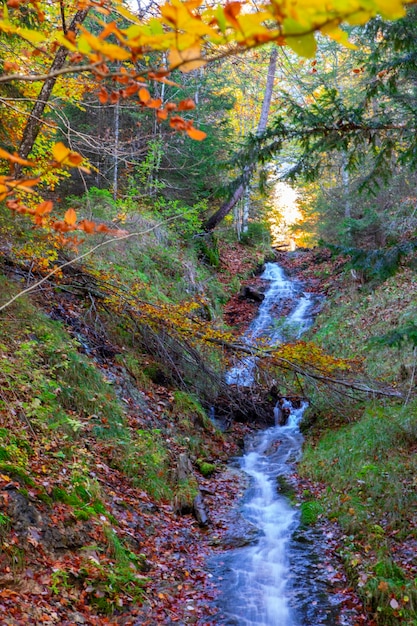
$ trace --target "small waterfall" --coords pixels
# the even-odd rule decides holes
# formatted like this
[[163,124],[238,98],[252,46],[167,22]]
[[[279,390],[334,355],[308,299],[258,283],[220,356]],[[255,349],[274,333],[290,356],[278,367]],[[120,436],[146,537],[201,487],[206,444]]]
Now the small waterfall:
[[[258,310],[257,316],[242,339],[248,346],[253,345],[256,339],[263,338],[270,346],[284,342],[290,338],[298,338],[312,323],[313,319],[311,312],[318,298],[317,294],[304,293],[299,284],[287,278],[282,268],[275,263],[267,263],[261,278],[270,281],[270,285]],[[242,386],[250,386],[254,381],[253,373],[256,365],[256,358],[250,356],[240,360],[227,374],[226,379],[227,383]],[[291,307],[291,311],[282,322],[277,323],[280,309]]]
[[[243,501],[241,511],[244,518],[259,529],[259,537],[254,544],[226,552],[215,559],[214,572],[222,592],[217,602],[220,612],[213,624],[229,626],[333,626],[338,622],[335,610],[325,595],[325,582],[321,581],[314,548],[314,530],[309,530],[309,540],[296,545],[293,536],[299,525],[299,512],[279,491],[278,481],[294,472],[294,465],[301,456],[302,436],[298,427],[306,405],[295,408],[286,400],[282,407],[275,410],[276,423],[280,421],[280,410],[289,408],[289,418],[285,426],[277,425],[252,436],[246,445],[246,453],[238,460],[239,466],[250,478],[250,485]],[[312,310],[318,296],[304,292],[301,285],[289,280],[278,264],[268,263],[262,276],[271,283],[259,308],[258,316],[251,325],[244,339],[250,346],[256,338],[263,337],[271,345],[299,337],[312,323]],[[238,363],[230,371],[227,379],[230,384],[248,386],[252,384],[256,358],[249,357]],[[276,321],[282,309],[288,312],[284,321],[278,325]]]

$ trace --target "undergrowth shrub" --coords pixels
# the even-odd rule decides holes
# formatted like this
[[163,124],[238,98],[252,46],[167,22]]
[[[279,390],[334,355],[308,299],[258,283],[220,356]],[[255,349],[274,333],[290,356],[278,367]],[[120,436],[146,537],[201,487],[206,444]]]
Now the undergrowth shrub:
[[300,467],[301,474],[327,486],[322,492],[319,502],[328,517],[337,521],[345,534],[345,545],[340,551],[350,576],[357,584],[365,603],[374,614],[377,623],[386,626],[402,623],[414,626],[417,617],[416,610],[417,589],[409,574],[399,568],[395,562],[397,547],[414,545],[417,535],[413,522],[417,505],[417,496],[414,485],[417,468],[417,459],[410,452],[415,446],[416,439],[408,433],[417,431],[410,425],[417,422],[417,401],[412,399],[407,406],[382,406],[375,403],[369,406],[359,421],[325,433],[317,443],[307,445]]
[[160,429],[138,430],[128,442],[120,442],[120,447],[112,458],[112,463],[132,479],[132,483],[144,490],[157,500],[170,500],[172,496],[172,484],[170,471],[171,461],[168,447]]

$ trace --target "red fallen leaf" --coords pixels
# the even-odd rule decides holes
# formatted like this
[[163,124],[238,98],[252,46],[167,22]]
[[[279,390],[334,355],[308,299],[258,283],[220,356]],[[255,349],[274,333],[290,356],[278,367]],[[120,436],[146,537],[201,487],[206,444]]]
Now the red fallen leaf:
[[7,588],[0,591],[0,596],[4,598],[10,598],[8,597],[18,596],[19,594],[15,592],[10,589]]

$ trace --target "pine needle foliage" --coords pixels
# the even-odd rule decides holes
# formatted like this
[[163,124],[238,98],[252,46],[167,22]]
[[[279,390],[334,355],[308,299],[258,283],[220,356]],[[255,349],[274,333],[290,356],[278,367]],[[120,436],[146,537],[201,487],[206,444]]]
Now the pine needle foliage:
[[364,282],[373,282],[377,283],[382,282],[397,272],[402,262],[417,249],[417,238],[411,240],[399,243],[386,248],[382,248],[367,250],[362,248],[346,247],[331,245],[326,246],[335,254],[350,257],[349,266],[361,273]]
[[335,152],[343,153],[347,160],[347,172],[360,172],[359,191],[375,195],[378,189],[388,183],[392,172],[400,165],[414,169],[417,164],[417,146],[415,139],[417,124],[416,88],[417,70],[417,50],[415,44],[417,33],[416,7],[410,7],[405,18],[392,23],[378,18],[356,33],[358,43],[362,44],[363,53],[358,53],[356,73],[359,78],[353,96],[347,97],[343,90],[328,83],[325,75],[317,83],[306,78],[297,91],[282,89],[280,95],[280,110],[262,135],[250,134],[231,164],[242,172],[230,186],[231,193],[241,184],[245,184],[257,163],[262,165],[282,155],[286,166],[285,172],[280,171],[280,177],[292,180],[298,178],[310,181],[316,180],[331,163]]

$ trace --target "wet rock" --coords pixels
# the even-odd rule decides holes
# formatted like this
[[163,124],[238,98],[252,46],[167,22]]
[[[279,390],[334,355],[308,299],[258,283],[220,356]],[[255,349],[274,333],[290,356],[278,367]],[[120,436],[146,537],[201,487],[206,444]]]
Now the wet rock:
[[233,511],[227,521],[228,525],[228,530],[222,538],[220,544],[222,548],[229,549],[240,548],[252,544],[257,540],[261,533],[259,529],[251,523],[246,520],[239,512]]
[[243,286],[240,291],[239,296],[242,299],[246,299],[251,300],[255,302],[261,302],[265,299],[265,294],[258,289],[254,287],[250,286]]
[[69,618],[76,624],[85,624],[87,623],[85,618],[81,613],[77,612],[72,612],[74,613],[70,613]]
[[13,521],[13,526],[17,533],[26,534],[29,527],[36,527],[40,526],[42,519],[38,511],[29,501],[24,495],[14,490],[9,492],[9,504],[8,513]]
[[301,530],[297,530],[297,531],[293,533],[292,540],[299,543],[304,544],[313,544],[314,542],[314,538],[313,538],[306,533]]
[[201,493],[198,493],[196,497],[194,498],[193,503],[193,513],[200,526],[207,526],[209,523],[209,521]]
[[264,452],[264,455],[267,456],[271,456],[276,453],[281,443],[279,440],[278,440],[271,443]]
[[89,543],[92,526],[88,524],[81,525],[77,524],[71,527],[57,526],[47,525],[42,535],[42,542],[50,549],[59,550],[74,549],[78,549]]

